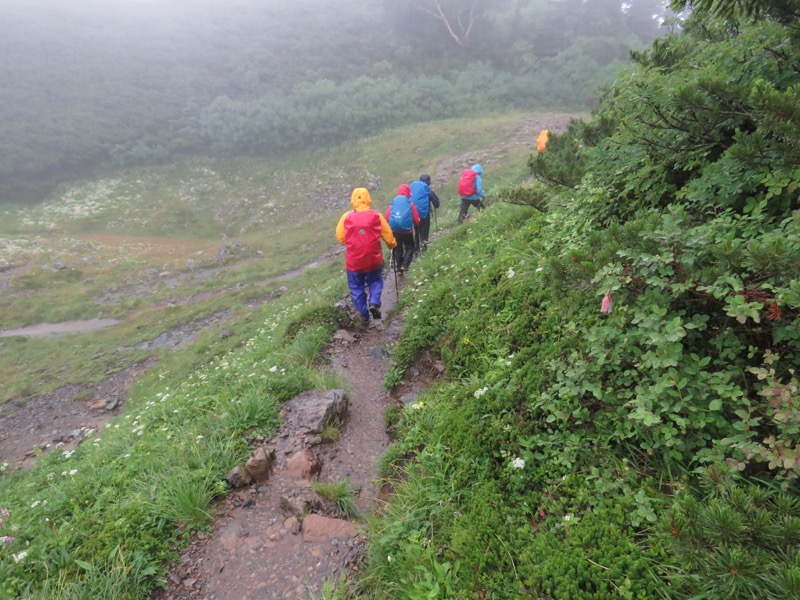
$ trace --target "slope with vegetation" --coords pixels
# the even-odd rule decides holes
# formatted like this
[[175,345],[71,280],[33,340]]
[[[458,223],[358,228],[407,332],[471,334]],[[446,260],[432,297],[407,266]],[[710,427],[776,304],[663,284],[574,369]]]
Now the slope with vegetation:
[[[55,338],[0,337],[0,405],[0,506],[11,514],[3,518],[0,540],[0,598],[141,598],[163,583],[167,566],[195,532],[208,529],[214,499],[227,491],[224,475],[247,454],[249,438],[274,432],[281,403],[304,389],[341,387],[342,382],[315,363],[334,328],[343,325],[343,315],[331,306],[346,294],[342,255],[317,260],[336,244],[333,231],[354,185],[377,181],[372,204],[383,211],[400,181],[409,181],[422,172],[432,172],[443,203],[436,222],[442,227],[456,222],[455,169],[475,161],[474,144],[481,144],[481,157],[492,165],[492,187],[511,184],[525,175],[525,161],[541,122],[565,124],[569,117],[515,113],[411,126],[328,150],[269,160],[194,160],[164,168],[128,169],[112,178],[76,185],[43,205],[0,212],[0,280],[3,289],[0,329],[39,322],[114,316],[123,322],[100,332]],[[37,446],[53,442],[30,470],[21,473],[5,450],[6,411],[21,411],[63,388],[80,390],[76,400],[92,400],[96,384],[130,364],[159,364],[130,390],[122,413],[76,449],[59,444],[50,431],[62,425],[47,417],[44,430],[29,429]],[[175,352],[145,343],[197,323],[204,323],[194,343]],[[218,263],[218,249],[234,242],[241,245]],[[191,227],[175,231],[178,222],[191,222]],[[226,320],[213,320],[222,311]]]
[[[800,171],[800,50],[795,3],[715,1],[700,5],[682,31],[635,55],[638,65],[609,88],[595,117],[552,139],[547,153],[530,161],[536,182],[507,190],[499,204],[443,237],[419,260],[403,294],[408,323],[385,384],[392,388],[423,349],[442,357],[448,377],[399,415],[398,437],[383,463],[396,491],[370,529],[370,561],[362,579],[327,594],[382,598],[794,598],[800,595],[797,394],[800,237],[797,218]],[[223,349],[209,341],[158,370],[133,393],[128,417],[69,456],[49,455],[31,472],[0,477],[0,498],[14,500],[3,526],[15,540],[0,547],[0,593],[42,597],[136,597],[155,586],[173,540],[206,523],[209,498],[224,491],[218,482],[227,465],[244,457],[243,431],[271,432],[278,403],[303,388],[335,384],[308,367],[340,317],[330,308],[341,287],[320,284],[335,273],[320,271],[294,295],[241,321],[244,332]],[[610,294],[614,311],[601,313],[601,300]]]
[[[682,33],[665,37],[634,57],[638,65],[609,88],[595,117],[552,139],[547,152],[529,161],[538,183],[506,192],[510,207],[492,209],[450,236],[427,255],[405,300],[409,320],[386,385],[394,385],[425,348],[443,358],[449,378],[401,416],[398,440],[384,460],[384,472],[396,482],[396,492],[372,527],[370,570],[361,582],[362,595],[373,598],[796,598],[800,593],[800,437],[797,388],[800,251],[800,30],[796,3],[702,2]],[[608,294],[614,309],[600,311]]]

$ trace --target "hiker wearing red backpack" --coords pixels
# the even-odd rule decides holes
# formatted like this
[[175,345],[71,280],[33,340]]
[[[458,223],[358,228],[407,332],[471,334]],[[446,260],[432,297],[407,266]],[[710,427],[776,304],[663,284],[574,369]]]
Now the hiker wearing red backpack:
[[416,248],[417,254],[422,250],[427,249],[430,227],[430,219],[432,210],[438,209],[440,205],[439,198],[430,187],[431,181],[430,174],[422,173],[418,181],[410,183],[411,195],[411,200],[416,206],[419,213],[420,220],[419,224],[415,229],[415,236]]
[[412,187],[407,184],[399,185],[396,196],[386,211],[385,216],[398,244],[393,251],[394,264],[398,274],[402,275],[410,266],[415,251],[414,230],[420,223],[420,218],[418,208],[412,200]]
[[458,223],[462,223],[466,216],[470,206],[474,206],[479,210],[484,209],[483,199],[485,199],[482,187],[482,176],[483,170],[481,164],[475,164],[469,169],[463,171],[458,186],[458,192],[461,197],[461,205],[458,217]]
[[351,203],[353,210],[346,213],[340,219],[336,229],[336,236],[339,242],[346,247],[345,256],[348,284],[354,306],[360,314],[365,324],[369,323],[370,315],[375,319],[381,319],[381,296],[383,288],[382,271],[383,267],[382,238],[389,249],[394,249],[397,243],[387,221],[379,211],[371,209],[371,199],[367,188],[355,188],[351,196]]

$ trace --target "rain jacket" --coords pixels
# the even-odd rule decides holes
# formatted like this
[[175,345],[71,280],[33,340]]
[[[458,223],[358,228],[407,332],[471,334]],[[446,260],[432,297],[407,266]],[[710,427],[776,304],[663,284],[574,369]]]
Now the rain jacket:
[[367,188],[355,188],[350,199],[353,210],[344,214],[337,225],[336,232],[337,240],[346,247],[345,257],[346,269],[352,272],[364,273],[373,271],[383,266],[381,243],[381,238],[391,250],[396,246],[396,240],[385,218],[376,210],[371,209],[371,199]]
[[392,230],[395,233],[408,233],[413,231],[413,227],[419,224],[421,218],[417,207],[413,201],[412,194],[412,189],[408,184],[404,184],[398,187],[398,194],[393,200],[391,204],[387,209],[384,216],[388,223],[390,219],[392,211],[398,211],[404,214],[410,209],[410,218],[406,228]]
[[541,132],[537,138],[537,152],[541,153],[545,151],[549,138],[549,131],[550,130],[546,129],[541,131]]
[[485,198],[482,188],[482,176],[483,170],[481,164],[475,164],[470,168],[477,173],[475,180],[475,194],[467,196],[462,196],[463,199],[472,200],[476,200]]

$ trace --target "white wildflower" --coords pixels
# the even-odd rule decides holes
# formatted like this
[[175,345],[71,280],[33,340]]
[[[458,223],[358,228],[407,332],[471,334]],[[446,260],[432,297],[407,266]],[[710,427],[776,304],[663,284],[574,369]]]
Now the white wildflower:
[[508,271],[507,276],[509,279],[514,277],[515,276],[515,272],[513,268],[509,268]]
[[474,396],[475,398],[479,398],[485,394],[488,390],[488,387],[484,387],[479,389],[474,392]]
[[517,457],[513,459],[511,466],[516,469],[523,469],[525,466],[525,460],[519,457]]
[[12,554],[12,557],[15,563],[19,563],[21,561],[28,555],[28,551],[22,551],[16,554]]

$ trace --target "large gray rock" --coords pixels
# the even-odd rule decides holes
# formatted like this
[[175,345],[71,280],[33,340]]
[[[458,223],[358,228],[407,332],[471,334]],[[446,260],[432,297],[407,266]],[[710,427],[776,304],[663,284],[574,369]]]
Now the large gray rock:
[[307,435],[312,434],[319,434],[326,425],[333,422],[341,422],[348,405],[344,390],[338,389],[336,390],[313,390],[300,394],[285,404],[283,408],[286,427],[290,433]]

